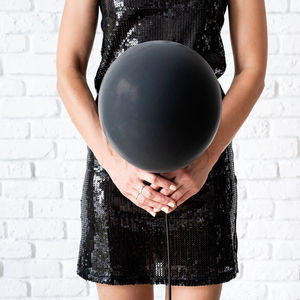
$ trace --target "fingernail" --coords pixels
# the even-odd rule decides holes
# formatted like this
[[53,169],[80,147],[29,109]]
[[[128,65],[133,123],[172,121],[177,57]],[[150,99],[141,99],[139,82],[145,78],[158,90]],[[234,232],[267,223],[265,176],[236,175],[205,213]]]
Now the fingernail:
[[154,217],[156,216],[156,213],[152,212],[149,213]]
[[176,186],[172,184],[171,184],[169,188],[171,190],[175,191],[176,190]]
[[156,208],[152,209],[155,211],[153,212],[157,212],[160,211]]
[[164,207],[160,210],[162,210],[166,213],[168,213],[168,208],[167,207]]
[[174,207],[175,206],[174,203],[170,202],[169,201],[168,206]]

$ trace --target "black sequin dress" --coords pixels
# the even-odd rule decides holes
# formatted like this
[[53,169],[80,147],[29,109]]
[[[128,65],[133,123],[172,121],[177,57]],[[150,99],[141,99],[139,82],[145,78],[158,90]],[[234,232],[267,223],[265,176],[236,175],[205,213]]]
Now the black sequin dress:
[[[115,285],[132,284],[168,284],[167,254],[165,216],[162,210],[154,217],[134,204],[120,192],[105,169],[99,164],[92,151],[87,146],[87,162],[81,200],[81,220],[82,228],[77,267],[77,274],[84,279],[95,282]],[[238,272],[237,251],[238,244],[236,230],[237,196],[237,180],[234,170],[234,155],[231,142],[221,155],[209,174],[206,182],[199,192],[168,214],[171,271],[172,285],[190,286],[222,283],[235,278]],[[202,55],[210,65],[218,78],[224,73],[226,66],[224,50],[220,32],[224,22],[224,17],[228,0],[98,0],[102,16],[101,27],[103,31],[102,58],[94,81],[97,94],[106,70],[117,57],[128,48],[138,43],[151,40],[169,40],[179,42],[192,48]]]

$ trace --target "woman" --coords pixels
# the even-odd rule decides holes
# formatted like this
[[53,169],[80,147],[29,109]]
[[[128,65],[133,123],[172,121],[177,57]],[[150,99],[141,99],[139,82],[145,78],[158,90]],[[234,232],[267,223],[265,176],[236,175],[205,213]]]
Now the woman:
[[[87,144],[87,164],[81,201],[82,233],[76,273],[83,278],[96,283],[99,299],[104,300],[148,300],[153,299],[153,284],[166,284],[166,299],[168,299],[167,272],[167,250],[163,214],[168,213],[169,222],[172,299],[205,299],[214,300],[220,298],[222,283],[235,278],[238,272],[236,222],[237,194],[237,180],[234,170],[232,139],[244,122],[263,90],[267,59],[267,31],[264,0],[175,0],[171,1],[127,0],[66,0],[60,27],[57,56],[57,86],[59,94],[72,120]],[[97,111],[98,96],[94,99],[86,81],[86,70],[95,35],[99,8],[102,14],[101,27],[103,31],[102,58],[94,81],[97,95],[104,75],[111,63],[124,51],[135,44],[150,40],[172,40],[193,48],[207,60],[218,78],[226,69],[225,55],[220,33],[224,20],[224,14],[228,6],[230,29],[235,68],[234,78],[227,94],[223,94],[221,122],[217,134],[209,147],[200,157],[187,167],[170,173],[155,174],[136,168],[120,157],[110,145],[102,130]]]

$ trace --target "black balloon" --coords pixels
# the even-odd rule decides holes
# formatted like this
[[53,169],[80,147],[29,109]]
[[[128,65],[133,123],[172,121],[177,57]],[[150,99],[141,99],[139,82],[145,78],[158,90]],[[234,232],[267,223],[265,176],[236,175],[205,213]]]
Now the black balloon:
[[111,145],[119,155],[130,163],[141,169],[156,173],[170,172],[184,167],[191,163],[205,151],[212,141],[217,131],[220,122],[222,106],[222,96],[219,83],[211,67],[201,55],[194,50],[180,43],[166,40],[151,40],[130,47],[113,61],[103,77],[98,96],[98,109],[101,125],[106,136]]

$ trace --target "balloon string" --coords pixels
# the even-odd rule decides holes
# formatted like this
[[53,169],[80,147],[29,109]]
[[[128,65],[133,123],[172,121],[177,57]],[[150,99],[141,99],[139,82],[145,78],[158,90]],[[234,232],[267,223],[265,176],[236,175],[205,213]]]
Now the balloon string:
[[[171,276],[170,259],[170,254],[169,237],[169,232],[168,219],[168,215],[169,214],[165,213],[165,221],[166,231],[167,249],[167,253],[168,271],[168,282],[169,288],[168,286],[169,294],[169,300],[171,300]],[[149,185],[151,185],[151,183],[146,182],[148,181],[143,180],[143,183]],[[161,186],[158,190],[158,193],[162,188]],[[158,175],[161,173],[153,173]]]
[[169,239],[169,235],[168,220],[168,216],[166,212],[165,214],[165,219],[166,229],[167,245],[167,251],[168,267],[168,277],[169,293],[169,300],[171,300],[171,278],[170,261],[170,252]]
[[[171,276],[170,259],[170,253],[169,232],[168,219],[168,215],[169,214],[165,213],[165,222],[166,232],[167,250],[167,255],[168,273],[168,284],[169,296],[169,300],[171,300]],[[161,186],[158,190],[158,193],[162,188]],[[160,175],[160,173],[159,173],[155,173],[153,174]],[[171,179],[172,181],[175,177]]]

